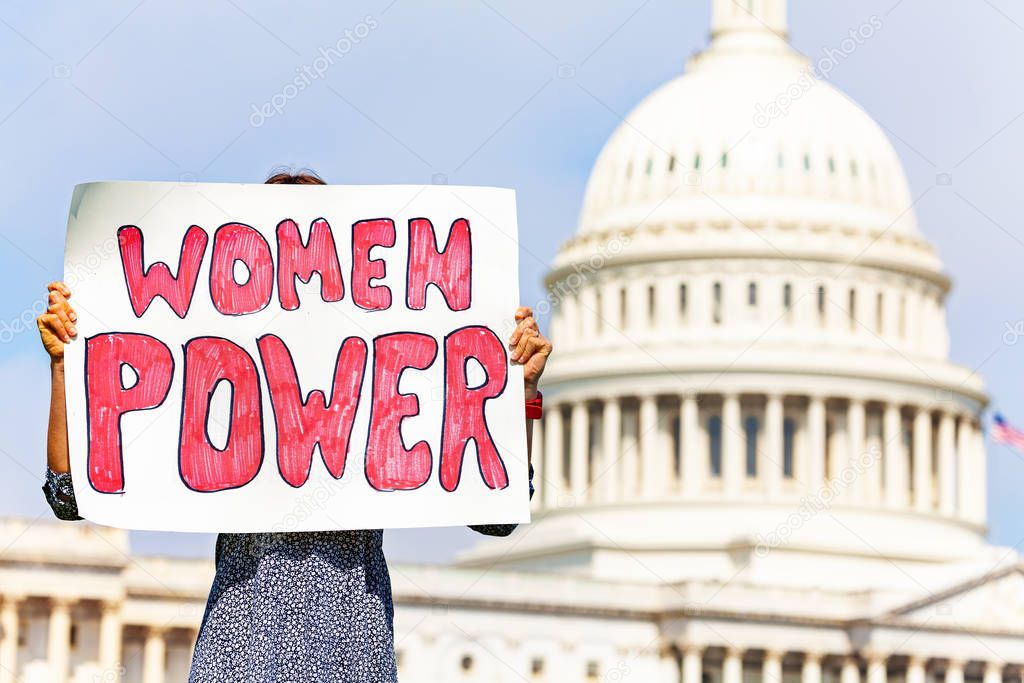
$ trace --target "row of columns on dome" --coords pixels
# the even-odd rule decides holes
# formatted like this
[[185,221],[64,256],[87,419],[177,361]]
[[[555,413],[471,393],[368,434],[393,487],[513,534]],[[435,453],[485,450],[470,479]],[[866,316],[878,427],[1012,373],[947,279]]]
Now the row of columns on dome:
[[638,498],[709,493],[729,495],[760,491],[769,496],[804,495],[833,487],[836,500],[853,504],[897,506],[985,522],[985,468],[983,434],[976,416],[947,400],[928,407],[853,398],[835,400],[821,395],[799,396],[731,393],[720,395],[649,395],[576,400],[550,399],[533,440],[537,447],[535,466],[542,482],[535,504],[548,507],[633,500]]
[[143,683],[165,683],[169,644],[179,644],[191,654],[198,632],[195,628],[177,628],[156,624],[129,624],[123,620],[121,601],[76,600],[65,598],[22,596],[4,594],[0,607],[0,683],[17,683],[19,669],[27,664],[23,651],[28,635],[30,617],[46,621],[46,643],[45,660],[48,671],[45,679],[51,683],[64,683],[71,680],[72,653],[79,645],[75,630],[81,622],[98,620],[98,641],[93,650],[82,655],[93,665],[97,682],[120,680],[126,669],[125,645],[141,643],[141,679]]
[[732,647],[707,647],[673,644],[662,648],[663,680],[673,683],[958,683],[1000,683],[1021,681],[1022,667],[1009,664],[995,657],[987,661],[962,660],[943,655],[932,656],[909,653],[884,653],[836,654],[809,652],[787,652],[772,650],[744,650]]

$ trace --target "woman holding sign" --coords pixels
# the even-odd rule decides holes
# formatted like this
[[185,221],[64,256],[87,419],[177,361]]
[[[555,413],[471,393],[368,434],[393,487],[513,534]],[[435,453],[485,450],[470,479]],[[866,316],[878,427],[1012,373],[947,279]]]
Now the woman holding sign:
[[[190,680],[205,682],[249,680],[257,681],[396,680],[391,585],[382,549],[382,530],[238,534],[219,534],[216,550],[216,573],[194,653]],[[69,301],[73,293],[64,283],[49,284],[49,309],[37,319],[42,342],[51,359],[51,399],[47,445],[48,468],[44,492],[57,517],[68,520],[79,519],[69,466],[63,359],[65,345],[77,338],[76,314]],[[515,313],[516,327],[509,340],[511,360],[523,366],[528,419],[540,416],[538,383],[553,347],[541,334],[529,308],[521,307]],[[317,176],[306,174],[277,174],[266,182],[278,184],[324,184]],[[485,535],[506,536],[514,529],[514,524],[470,527]],[[527,418],[527,444],[529,449],[533,427]]]

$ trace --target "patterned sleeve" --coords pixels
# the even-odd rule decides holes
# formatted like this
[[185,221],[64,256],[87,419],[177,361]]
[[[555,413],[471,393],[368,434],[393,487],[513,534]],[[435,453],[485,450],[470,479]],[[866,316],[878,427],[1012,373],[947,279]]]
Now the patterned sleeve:
[[58,519],[69,521],[81,520],[78,511],[71,474],[67,473],[55,473],[47,467],[45,483],[42,489],[47,502]]
[[[509,535],[519,526],[515,524],[490,524],[488,525],[469,525],[470,529],[476,532],[484,535],[504,537]],[[531,500],[534,494],[534,482],[533,484],[534,470],[532,464],[529,467],[529,493]]]

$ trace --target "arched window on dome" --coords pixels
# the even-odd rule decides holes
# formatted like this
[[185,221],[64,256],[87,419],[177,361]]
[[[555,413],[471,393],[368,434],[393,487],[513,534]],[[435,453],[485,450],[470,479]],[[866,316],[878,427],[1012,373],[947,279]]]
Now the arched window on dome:
[[884,297],[882,292],[878,292],[876,295],[875,316],[875,325],[876,331],[880,334],[884,334]]
[[646,163],[645,170],[645,175],[650,176],[653,171],[653,165],[654,163],[652,158],[648,158]]
[[687,287],[686,283],[679,284],[679,311],[680,319],[685,322],[687,317],[688,305]]
[[701,166],[701,157],[700,153],[696,153],[694,159],[694,163],[693,165],[695,170],[700,170]]
[[625,328],[627,323],[627,291],[625,287],[619,289],[619,328]]
[[758,287],[756,282],[750,280],[747,287],[747,300],[746,317],[749,322],[758,322]]
[[728,167],[728,151],[723,151],[720,158],[720,164],[723,169]]
[[914,445],[913,430],[913,418],[905,414],[901,415],[902,426],[901,430],[903,438],[902,443],[903,451],[902,456],[905,464],[907,475],[905,484],[908,497],[908,500],[913,498],[913,483],[916,478],[913,453]]
[[834,175],[836,171],[836,165],[834,157],[831,156],[827,159],[829,174]]
[[795,449],[796,421],[790,417],[786,417],[783,422],[783,461],[782,466],[783,472],[783,476],[788,479],[794,478],[795,464]]
[[906,327],[907,299],[906,294],[902,294],[900,299],[899,310],[899,330],[898,332],[901,339],[906,339]]
[[647,320],[649,326],[654,326],[656,315],[656,308],[657,300],[656,289],[654,285],[649,285],[647,288]]
[[855,332],[857,323],[856,312],[856,306],[857,302],[856,297],[856,289],[851,288],[848,293],[848,319],[850,330]]
[[792,322],[792,311],[793,307],[792,296],[792,287],[791,283],[785,283],[783,289],[783,306],[786,318],[786,322]]
[[670,155],[668,162],[668,173],[674,173],[676,166],[676,155]]
[[722,323],[722,284],[719,282],[713,282],[713,300],[712,321],[716,326]]
[[803,166],[805,171],[809,172],[811,169],[811,160],[809,154],[805,153],[803,157]]
[[540,657],[535,657],[531,659],[530,670],[531,675],[535,677],[543,676],[544,672],[545,672],[544,659]]
[[679,482],[682,475],[682,460],[683,456],[680,436],[681,424],[681,410],[672,415],[670,422],[671,435],[670,433],[672,464],[672,475],[674,482]]
[[710,477],[719,478],[722,474],[722,421],[720,416],[713,415],[708,418],[707,425],[709,468]]
[[570,485],[571,478],[572,460],[571,456],[572,450],[572,444],[571,440],[572,432],[571,426],[572,422],[571,409],[567,407],[555,407],[560,413],[560,422],[563,426],[561,444],[561,481],[557,483],[561,487],[568,489]]
[[837,474],[833,470],[833,459],[835,434],[836,430],[834,420],[831,416],[827,416],[825,424],[825,441],[824,439],[825,450],[825,454],[813,454],[813,457],[824,457],[824,474],[826,481],[830,480]]
[[817,308],[819,324],[824,327],[826,320],[826,291],[824,285],[819,285],[817,289]]
[[467,673],[471,672],[474,667],[474,661],[471,655],[464,655],[460,661],[460,667],[463,673]]
[[604,325],[603,313],[603,306],[602,293],[599,287],[595,289],[594,316],[594,326],[595,336],[602,334]]
[[744,421],[744,430],[746,445],[746,476],[749,478],[756,478],[758,471],[758,460],[757,453],[759,429],[759,421],[757,417],[750,415]]

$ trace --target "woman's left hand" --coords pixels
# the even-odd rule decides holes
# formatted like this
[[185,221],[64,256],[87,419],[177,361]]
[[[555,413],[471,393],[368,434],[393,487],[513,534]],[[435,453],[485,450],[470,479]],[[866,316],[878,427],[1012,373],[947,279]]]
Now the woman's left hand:
[[516,310],[515,317],[518,325],[509,340],[509,347],[511,351],[511,361],[523,365],[525,396],[528,401],[536,397],[540,378],[544,371],[548,357],[552,351],[552,343],[541,334],[531,308],[522,306]]

